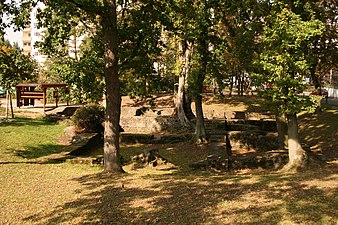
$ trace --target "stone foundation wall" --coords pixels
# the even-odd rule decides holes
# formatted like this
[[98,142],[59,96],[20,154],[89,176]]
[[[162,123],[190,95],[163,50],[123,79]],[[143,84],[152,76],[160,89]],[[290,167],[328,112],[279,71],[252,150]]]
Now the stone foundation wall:
[[211,110],[203,110],[203,113],[206,118],[211,119],[224,119],[226,116],[227,120],[263,120],[272,119],[275,117],[274,116],[268,113],[265,114],[253,112],[233,111],[212,110]]
[[[121,120],[120,124],[126,132],[137,133],[143,132],[150,133],[166,131],[176,131],[181,129],[180,123],[176,117],[172,116],[174,113],[174,108],[163,108],[152,110],[151,109],[147,110],[140,116],[136,116],[136,111],[141,108],[137,107],[122,107],[121,116]],[[263,114],[243,112],[214,110],[205,110],[204,114],[206,119],[210,120],[217,119],[224,121],[224,115],[228,121],[235,120],[233,121],[242,120],[249,120],[253,119],[260,120],[268,120],[272,118],[272,116],[268,114],[264,115]]]
[[172,117],[164,116],[149,117],[145,116],[133,116],[128,118],[124,117],[121,118],[121,122],[120,123],[123,128],[126,132],[137,132],[135,133],[144,132],[160,132],[165,131],[168,129],[173,129],[174,127],[178,127],[179,123],[176,118]]

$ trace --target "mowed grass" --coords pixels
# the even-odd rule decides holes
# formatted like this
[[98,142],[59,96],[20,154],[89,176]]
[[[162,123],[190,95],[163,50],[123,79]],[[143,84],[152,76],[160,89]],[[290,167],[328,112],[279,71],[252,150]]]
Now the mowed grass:
[[337,179],[337,170],[331,170],[308,172],[301,174],[251,173],[215,174],[204,172],[179,173],[159,172],[154,172],[150,170],[130,171],[124,175],[110,175],[102,174],[100,168],[83,165],[64,164],[14,164],[0,165],[1,199],[0,224],[7,224],[337,224]]
[[42,118],[33,119],[31,118],[17,117],[15,120],[3,121],[0,124],[0,162],[5,162],[35,159],[44,156],[59,152],[61,148],[61,145],[57,143],[57,137],[63,134],[63,129],[67,126],[64,124],[54,123],[46,121]]
[[[337,108],[330,108],[318,115],[303,115],[300,120],[302,140],[310,145],[320,142],[314,149],[330,155],[328,166],[295,174],[283,174],[276,171],[248,170],[236,171],[229,173],[217,173],[210,171],[189,170],[187,164],[191,159],[196,160],[198,154],[205,158],[205,149],[196,147],[189,143],[156,146],[162,155],[174,165],[173,169],[154,169],[150,168],[131,170],[129,166],[125,166],[126,174],[104,174],[101,167],[57,161],[41,161],[38,159],[64,151],[63,146],[59,145],[56,140],[62,133],[65,125],[46,122],[42,119],[32,119],[20,118],[14,121],[0,124],[0,224],[202,224],[338,224],[338,170],[334,144],[336,136]],[[154,148],[150,145],[128,145],[122,144],[121,153],[126,156],[141,152],[146,148]]]

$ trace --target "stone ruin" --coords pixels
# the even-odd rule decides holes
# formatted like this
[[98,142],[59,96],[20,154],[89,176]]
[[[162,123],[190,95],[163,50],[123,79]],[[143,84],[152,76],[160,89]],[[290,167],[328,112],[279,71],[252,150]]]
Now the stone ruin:
[[[278,148],[276,133],[276,123],[270,115],[265,115],[242,112],[224,112],[222,119],[220,113],[217,114],[213,111],[206,111],[207,118],[205,120],[207,132],[209,135],[209,147],[218,149],[214,154],[210,154],[206,159],[196,162],[191,162],[190,167],[194,169],[210,169],[220,171],[227,171],[236,169],[251,168],[279,168],[287,163],[288,155],[286,151],[279,151]],[[151,134],[170,130],[174,132],[182,128],[176,117],[172,116],[173,112],[172,108],[158,110],[146,109],[148,108],[123,107],[121,115],[121,125],[125,131],[121,136],[121,141],[129,143],[146,143],[150,144],[183,142],[192,139],[192,135],[184,135],[170,134],[162,135],[160,139]],[[165,164],[166,160],[158,154],[158,151],[152,149],[131,158],[132,168],[138,168],[148,166],[156,167],[159,164]],[[80,156],[83,152],[88,153],[95,143],[102,145],[102,137],[97,136],[93,136],[86,144],[73,151],[71,154]],[[248,152],[254,151],[258,154],[239,154],[231,155],[231,149],[242,149]]]

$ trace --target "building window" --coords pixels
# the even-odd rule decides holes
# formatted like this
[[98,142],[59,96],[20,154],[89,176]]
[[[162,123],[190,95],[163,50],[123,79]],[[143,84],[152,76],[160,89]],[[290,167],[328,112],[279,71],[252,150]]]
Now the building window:
[[35,52],[34,55],[35,56],[39,56],[39,52]]

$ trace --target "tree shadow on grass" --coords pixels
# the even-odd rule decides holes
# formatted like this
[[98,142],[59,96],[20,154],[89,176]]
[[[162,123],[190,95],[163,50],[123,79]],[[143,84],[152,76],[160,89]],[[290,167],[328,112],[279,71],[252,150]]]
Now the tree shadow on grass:
[[306,147],[315,152],[323,154],[324,160],[329,161],[334,161],[338,159],[338,153],[337,149],[338,143],[338,110],[325,110],[317,114],[305,114],[299,117],[300,125],[300,136],[303,141],[306,145]]
[[0,127],[6,127],[10,126],[14,127],[27,126],[31,126],[36,128],[39,126],[44,126],[48,125],[52,126],[56,124],[56,122],[50,122],[43,119],[35,119],[23,117],[17,117],[13,120],[0,122]]
[[[88,175],[75,180],[83,186],[75,192],[82,193],[81,197],[61,205],[46,213],[42,212],[25,218],[25,222],[32,222],[36,224],[58,224],[62,223],[73,224],[277,224],[283,221],[293,223],[316,224],[320,223],[333,224],[337,216],[336,207],[338,203],[336,196],[338,190],[336,185],[325,190],[312,181],[316,179],[323,179],[323,174],[305,175],[285,175],[277,174],[255,175],[211,175],[186,174],[154,175],[120,175],[113,177],[103,174]],[[327,182],[333,181],[337,178],[334,174],[326,173]]]
[[43,144],[39,145],[29,145],[25,147],[25,150],[13,150],[17,156],[27,159],[33,159],[38,158],[49,155],[59,153],[63,151],[63,146],[56,144]]

